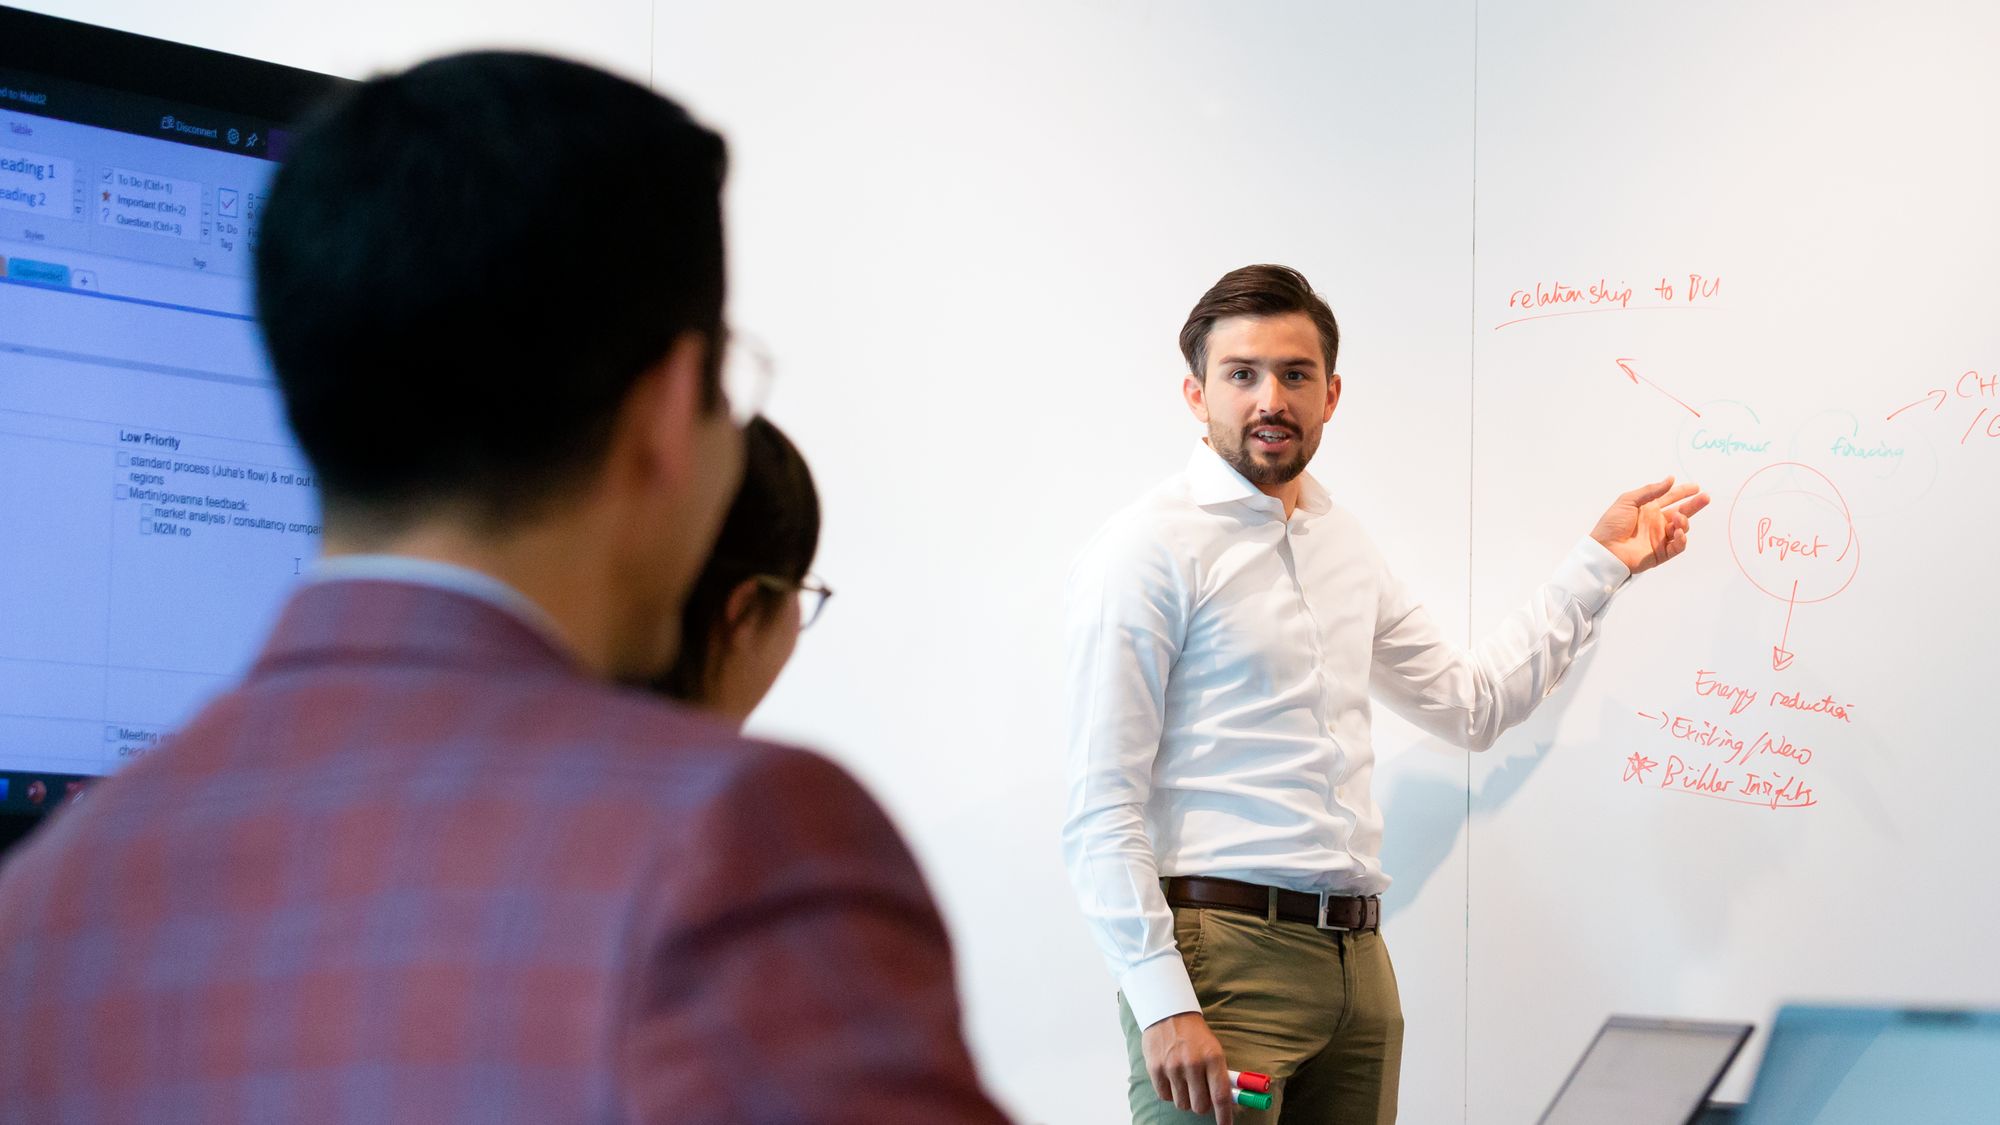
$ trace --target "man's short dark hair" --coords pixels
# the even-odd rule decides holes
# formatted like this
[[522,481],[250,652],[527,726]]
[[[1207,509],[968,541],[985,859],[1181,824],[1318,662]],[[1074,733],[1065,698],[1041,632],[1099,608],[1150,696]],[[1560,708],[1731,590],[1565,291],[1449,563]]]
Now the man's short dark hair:
[[364,82],[333,105],[296,140],[264,207],[256,264],[258,315],[295,436],[313,464],[327,504],[399,523],[436,502],[456,504],[494,527],[563,493],[601,464],[618,410],[635,384],[689,330],[709,336],[706,406],[718,407],[724,264],[720,191],[726,168],[725,143],[674,103],[634,83],[577,63],[532,54],[472,52]]
[[1180,348],[1192,374],[1197,380],[1205,380],[1207,338],[1217,320],[1237,316],[1271,316],[1304,312],[1313,322],[1320,337],[1326,375],[1330,378],[1335,371],[1339,339],[1338,325],[1327,302],[1315,293],[1305,277],[1296,270],[1281,265],[1259,264],[1239,268],[1226,274],[1207,291],[1192,309],[1179,337]]

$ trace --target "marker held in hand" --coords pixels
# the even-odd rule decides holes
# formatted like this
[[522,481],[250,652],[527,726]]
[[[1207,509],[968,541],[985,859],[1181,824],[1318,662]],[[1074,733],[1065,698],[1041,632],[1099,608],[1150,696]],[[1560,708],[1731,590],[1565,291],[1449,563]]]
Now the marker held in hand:
[[1232,1091],[1233,1099],[1237,1105],[1256,1110],[1265,1110],[1270,1107],[1272,1099],[1270,1094],[1250,1091],[1238,1088]]
[[1249,1092],[1266,1094],[1270,1093],[1271,1081],[1270,1076],[1256,1072],[1240,1072],[1232,1070],[1228,1072],[1232,1086]]

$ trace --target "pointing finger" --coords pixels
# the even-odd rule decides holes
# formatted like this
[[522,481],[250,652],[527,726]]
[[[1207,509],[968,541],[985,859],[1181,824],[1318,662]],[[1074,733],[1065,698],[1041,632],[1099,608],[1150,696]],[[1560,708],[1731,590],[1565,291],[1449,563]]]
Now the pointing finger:
[[1622,495],[1620,499],[1637,505],[1649,504],[1666,493],[1673,486],[1674,477],[1670,475],[1661,481],[1636,488]]
[[1661,508],[1671,507],[1692,496],[1700,491],[1699,485],[1690,482],[1677,485],[1652,502]]
[[1679,502],[1675,507],[1676,511],[1685,516],[1691,517],[1709,505],[1712,499],[1709,494],[1703,492]]

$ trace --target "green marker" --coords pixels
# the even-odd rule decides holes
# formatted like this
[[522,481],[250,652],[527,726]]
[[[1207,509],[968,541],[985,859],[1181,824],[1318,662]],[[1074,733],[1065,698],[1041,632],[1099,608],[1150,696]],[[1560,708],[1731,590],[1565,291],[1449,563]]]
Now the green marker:
[[1267,1110],[1271,1104],[1271,1095],[1264,1093],[1258,1093],[1236,1088],[1232,1092],[1234,1100],[1237,1105],[1256,1110]]

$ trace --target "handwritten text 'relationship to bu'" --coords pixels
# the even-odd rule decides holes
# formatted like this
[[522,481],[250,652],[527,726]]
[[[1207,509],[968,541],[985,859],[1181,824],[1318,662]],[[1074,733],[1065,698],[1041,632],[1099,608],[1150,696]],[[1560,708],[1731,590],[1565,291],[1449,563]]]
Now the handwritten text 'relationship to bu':
[[1505,317],[1493,326],[1496,330],[1531,321],[1596,313],[1715,308],[1721,278],[1690,272],[1683,283],[1678,277],[1659,276],[1657,282],[1637,286],[1601,276],[1593,280],[1537,279],[1509,292]]

